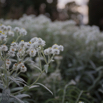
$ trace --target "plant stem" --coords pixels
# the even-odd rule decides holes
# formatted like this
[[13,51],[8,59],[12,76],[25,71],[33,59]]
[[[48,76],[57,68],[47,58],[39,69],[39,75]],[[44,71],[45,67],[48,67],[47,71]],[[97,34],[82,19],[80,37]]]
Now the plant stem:
[[69,83],[66,85],[65,86],[63,96],[62,103],[66,102],[65,101],[65,98],[66,90],[69,85]]
[[39,60],[40,69],[42,70],[41,62],[40,57],[40,52],[38,52]]
[[18,37],[15,42],[17,42],[21,36],[22,35],[18,36]]
[[46,63],[47,65],[47,61],[45,56],[43,52],[42,50],[42,52],[43,56]]
[[75,103],[78,103],[79,100],[83,92],[84,91],[81,91]]
[[30,85],[30,87],[36,83],[44,72],[46,70],[44,69],[38,77],[34,83]]

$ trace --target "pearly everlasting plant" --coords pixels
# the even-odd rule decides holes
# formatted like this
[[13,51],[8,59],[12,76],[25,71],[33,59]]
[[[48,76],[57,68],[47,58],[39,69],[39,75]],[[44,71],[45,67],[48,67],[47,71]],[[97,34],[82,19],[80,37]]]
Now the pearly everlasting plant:
[[[27,35],[27,31],[23,28],[15,27],[13,30],[11,26],[0,25],[0,64],[1,62],[0,69],[0,88],[2,91],[0,95],[1,101],[0,103],[7,103],[11,102],[18,103],[25,103],[21,100],[23,97],[27,97],[30,95],[24,94],[23,93],[23,92],[28,90],[39,86],[40,85],[47,89],[50,93],[52,93],[49,89],[42,84],[41,83],[37,83],[41,75],[45,72],[46,72],[47,74],[49,65],[53,60],[55,55],[59,55],[61,50],[62,52],[64,49],[65,48],[61,45],[54,44],[53,46],[46,49],[44,49],[44,47],[46,44],[46,42],[40,38],[35,37],[30,40],[31,41],[26,42],[23,40],[22,39],[19,43],[18,41],[21,36],[23,36]],[[28,71],[26,64],[32,65],[30,66],[36,68],[40,71],[40,75],[38,77],[31,85],[27,85],[27,83],[24,79],[20,77],[20,74],[24,73]],[[11,38],[15,37],[16,34],[17,37],[18,38],[11,43],[12,44],[8,43],[9,38]],[[36,63],[34,61],[35,58],[38,58],[39,63],[37,66]],[[14,85],[12,84],[16,84],[15,89],[14,87],[12,91],[11,89],[11,85]],[[41,59],[45,62],[45,64],[42,64]]]

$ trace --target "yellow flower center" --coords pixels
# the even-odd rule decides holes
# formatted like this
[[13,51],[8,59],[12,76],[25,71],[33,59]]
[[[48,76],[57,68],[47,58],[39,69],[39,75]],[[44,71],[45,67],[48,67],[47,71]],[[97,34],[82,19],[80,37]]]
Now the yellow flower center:
[[29,42],[30,44],[32,43],[30,42]]
[[11,42],[14,43],[14,42],[15,41]]

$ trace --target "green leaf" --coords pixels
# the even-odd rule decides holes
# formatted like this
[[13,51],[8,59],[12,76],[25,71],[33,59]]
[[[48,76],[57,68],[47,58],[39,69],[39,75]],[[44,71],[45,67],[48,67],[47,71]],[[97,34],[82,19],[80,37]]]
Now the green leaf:
[[103,69],[103,66],[101,66],[96,69],[98,71],[99,71]]
[[27,87],[26,85],[23,89],[26,91],[30,90],[29,89],[28,85]]

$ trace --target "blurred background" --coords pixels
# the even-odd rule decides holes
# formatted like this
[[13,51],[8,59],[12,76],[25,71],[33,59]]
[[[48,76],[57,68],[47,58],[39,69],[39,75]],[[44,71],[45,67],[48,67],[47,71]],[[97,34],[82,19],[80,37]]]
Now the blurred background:
[[[15,27],[22,27],[26,29],[28,33],[29,34],[19,40],[23,40],[22,39],[26,41],[30,40],[33,36],[39,37],[46,41],[46,47],[44,48],[51,47],[54,43],[63,45],[65,49],[64,50],[61,55],[62,56],[57,56],[54,58],[56,62],[50,65],[48,73],[43,75],[40,81],[42,83],[50,89],[54,94],[53,96],[47,92],[44,88],[36,89],[35,89],[30,92],[27,91],[27,94],[30,94],[35,102],[29,102],[32,103],[61,103],[61,101],[65,91],[65,89],[68,84],[68,88],[66,92],[65,101],[62,103],[74,103],[78,99],[78,95],[80,95],[82,91],[80,90],[86,91],[84,96],[82,95],[80,100],[83,101],[87,101],[83,103],[103,103],[103,32],[101,32],[103,29],[103,0],[0,0],[0,23],[1,23],[5,25],[10,25],[14,28]],[[21,75],[30,84],[37,78],[39,74],[38,71],[34,70],[33,71],[34,67],[31,67],[33,69],[28,69],[27,75]],[[71,92],[71,87],[69,87],[69,83],[74,86],[72,90]],[[35,61],[37,65],[39,59],[37,57]],[[7,42],[11,43],[13,41],[12,38]],[[15,41],[17,37],[15,37],[14,40]],[[44,64],[43,60],[41,64]],[[29,65],[28,64],[28,68],[30,68]],[[74,89],[75,86],[77,90]],[[90,101],[93,100],[94,102]]]
[[19,19],[24,13],[28,15],[33,14],[35,14],[37,17],[39,14],[43,14],[51,18],[53,22],[55,20],[59,20],[63,21],[68,19],[72,19],[76,21],[78,25],[82,24],[86,24],[95,25],[99,26],[102,31],[103,29],[103,10],[102,12],[103,4],[103,0],[15,0],[0,0],[0,18],[11,19]]

